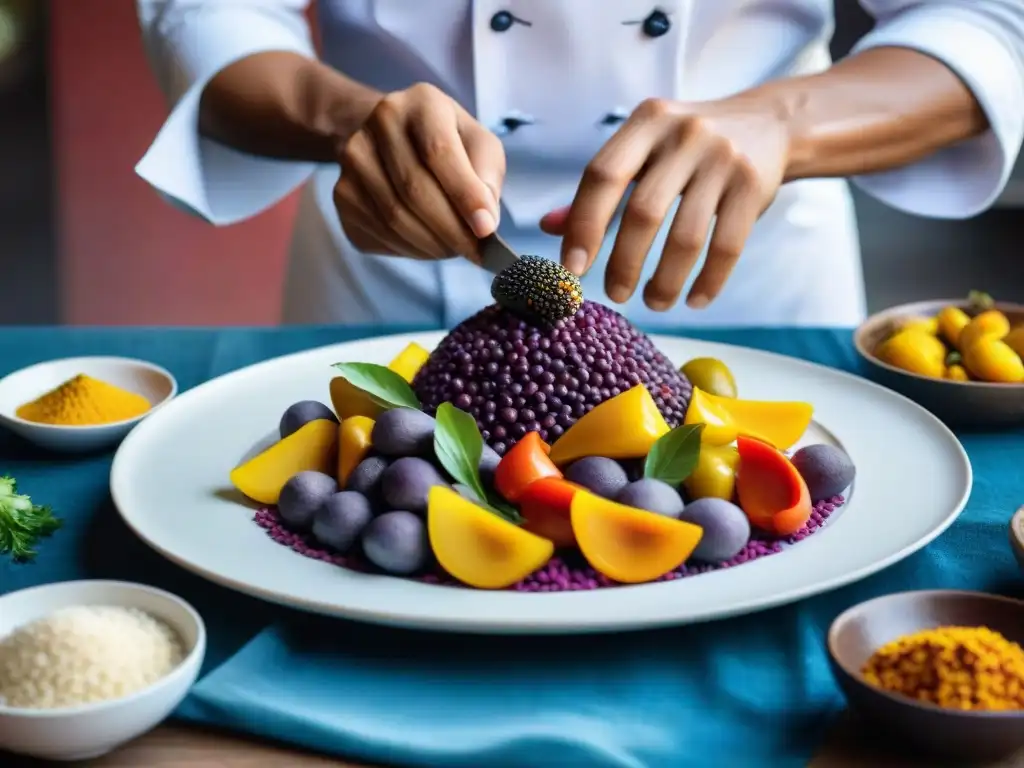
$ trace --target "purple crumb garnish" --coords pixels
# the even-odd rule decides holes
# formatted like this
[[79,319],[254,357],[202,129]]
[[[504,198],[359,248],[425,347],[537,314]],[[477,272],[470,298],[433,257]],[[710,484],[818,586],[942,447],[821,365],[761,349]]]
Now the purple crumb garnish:
[[550,444],[593,407],[641,383],[647,387],[670,427],[682,424],[692,391],[691,384],[655,346],[649,338],[613,309],[586,300],[574,316],[550,326],[532,325],[510,311],[492,304],[454,328],[432,353],[413,381],[413,387],[426,412],[433,414],[442,402],[451,402],[474,416],[485,441],[501,455],[529,431],[536,431]]
[[[831,514],[845,503],[842,495],[818,501],[814,506],[811,517],[805,527],[791,536],[778,539],[770,538],[757,531],[743,550],[733,558],[723,563],[685,565],[661,577],[659,581],[676,580],[742,564],[783,551],[784,545],[795,544],[813,534],[825,524]],[[585,590],[619,586],[619,584],[598,573],[583,561],[577,552],[555,555],[545,566],[509,589],[522,592],[553,592]],[[339,555],[319,546],[310,535],[294,533],[284,527],[275,508],[267,508],[257,511],[254,521],[263,528],[274,541],[287,546],[302,555],[361,572],[378,572],[361,554]],[[437,569],[414,578],[422,583],[463,588],[461,584],[441,570]]]

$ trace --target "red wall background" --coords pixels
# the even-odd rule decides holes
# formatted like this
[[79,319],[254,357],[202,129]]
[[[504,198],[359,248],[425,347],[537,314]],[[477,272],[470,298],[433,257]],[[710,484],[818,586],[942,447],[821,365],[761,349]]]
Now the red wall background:
[[295,196],[252,220],[227,228],[215,228],[173,209],[133,172],[168,110],[145,60],[133,3],[128,0],[55,0],[50,4],[52,106],[57,198],[61,320],[71,324],[270,324],[278,322],[284,265],[296,204]]

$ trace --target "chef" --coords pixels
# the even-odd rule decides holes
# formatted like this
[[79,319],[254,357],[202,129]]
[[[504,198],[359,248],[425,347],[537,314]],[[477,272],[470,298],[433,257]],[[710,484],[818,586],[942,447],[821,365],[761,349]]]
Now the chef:
[[303,0],[138,0],[139,17],[150,60],[173,109],[136,171],[173,204],[221,227],[252,217],[304,185],[285,287],[284,320],[291,323],[454,325],[489,302],[491,274],[480,268],[478,238],[497,230],[518,252],[553,257],[581,276],[587,297],[614,305],[642,325],[854,325],[865,315],[865,303],[855,218],[846,177],[877,199],[908,213],[937,218],[969,218],[993,204],[1012,170],[1024,133],[1024,2],[1010,0],[861,0],[877,24],[845,60],[832,64],[828,45],[834,22],[832,0],[325,0],[315,3],[323,45],[317,58]]

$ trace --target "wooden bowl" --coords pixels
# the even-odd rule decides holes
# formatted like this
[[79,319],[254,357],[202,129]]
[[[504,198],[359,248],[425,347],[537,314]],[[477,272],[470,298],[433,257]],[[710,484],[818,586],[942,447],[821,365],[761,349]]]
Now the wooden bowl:
[[833,672],[853,712],[892,739],[929,753],[963,761],[997,759],[1012,753],[1024,746],[1024,710],[1001,712],[982,712],[945,709],[881,690],[863,681],[859,671],[877,649],[898,637],[941,626],[985,626],[1001,634],[1009,640],[1024,645],[1024,601],[976,592],[938,590],[899,593],[885,596],[854,606],[836,618],[829,630],[827,644]]
[[[923,406],[951,426],[976,427],[1006,427],[1024,425],[1024,384],[1014,384],[954,381],[923,376],[897,368],[879,360],[874,353],[878,345],[895,330],[899,321],[911,317],[929,317],[937,315],[940,310],[951,305],[967,310],[970,304],[963,300],[932,300],[897,306],[872,315],[853,333],[856,349],[867,365],[869,376],[877,382],[906,396]],[[1024,305],[997,301],[994,307],[1005,314],[1013,326],[1024,323]]]

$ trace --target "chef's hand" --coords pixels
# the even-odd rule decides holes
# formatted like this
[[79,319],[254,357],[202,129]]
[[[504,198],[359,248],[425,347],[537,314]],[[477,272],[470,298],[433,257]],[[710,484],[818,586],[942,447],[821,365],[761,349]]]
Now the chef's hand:
[[359,130],[349,138],[340,152],[341,176],[334,190],[334,200],[344,231],[356,247],[365,252],[400,255],[423,259],[439,259],[459,255],[477,258],[477,238],[492,234],[497,226],[500,194],[505,172],[505,155],[500,140],[470,116],[457,102],[432,85],[420,84],[384,96]]
[[620,227],[605,273],[606,292],[613,301],[624,302],[635,292],[645,258],[675,199],[682,193],[682,200],[672,223],[656,271],[643,290],[645,305],[663,311],[675,304],[707,240],[713,217],[717,217],[706,260],[688,295],[687,304],[697,309],[705,306],[718,295],[736,263],[755,221],[773,200],[781,184],[788,161],[789,139],[781,118],[755,99],[739,96],[720,101],[691,104],[655,99],[643,102],[588,165],[571,207],[549,213],[540,224],[547,233],[563,236],[562,260],[567,269],[581,275],[593,262],[630,182],[637,182],[623,210]]

